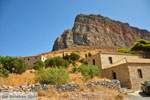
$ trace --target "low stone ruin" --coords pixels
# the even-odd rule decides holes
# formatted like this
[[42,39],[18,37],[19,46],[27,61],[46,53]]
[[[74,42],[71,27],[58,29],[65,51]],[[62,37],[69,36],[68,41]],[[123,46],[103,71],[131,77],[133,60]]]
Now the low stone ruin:
[[78,90],[80,86],[84,86],[88,88],[91,88],[92,86],[96,87],[98,86],[102,86],[107,88],[111,88],[116,90],[119,91],[121,90],[120,83],[120,81],[116,80],[109,81],[107,80],[101,80],[99,81],[95,81],[87,83],[79,84],[74,84],[72,83],[64,85],[59,86],[55,85],[45,85],[47,84],[42,85],[38,84],[26,85],[22,85],[17,87],[7,86],[0,86],[0,92],[37,92],[39,90],[45,90],[45,91],[49,89],[56,88],[59,93],[64,92],[68,92]]

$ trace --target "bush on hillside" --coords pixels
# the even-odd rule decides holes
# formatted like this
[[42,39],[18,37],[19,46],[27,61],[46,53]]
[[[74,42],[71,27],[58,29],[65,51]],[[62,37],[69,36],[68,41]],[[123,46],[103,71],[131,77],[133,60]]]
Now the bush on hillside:
[[78,69],[75,65],[72,69],[72,73],[76,73],[74,72],[78,71]]
[[80,59],[80,62],[83,64],[88,65],[88,61],[83,58],[84,59]]
[[55,58],[48,58],[45,62],[45,66],[47,67],[51,66],[49,67],[60,67],[61,66],[67,68],[69,65],[68,61],[63,59],[64,58],[57,57],[53,57]]
[[55,68],[43,70],[40,70],[40,71],[36,73],[36,78],[35,76],[36,80],[36,81],[40,82],[42,84],[46,84],[57,85],[61,85],[66,84],[70,81],[68,72],[67,72],[65,68],[59,67],[61,68]]
[[2,68],[2,65],[0,63],[0,77],[8,77],[9,75],[9,71],[6,69]]
[[67,55],[63,56],[63,59],[70,61],[71,59],[71,61],[75,61],[79,60],[80,57],[81,56],[75,53],[71,53],[70,55],[66,54]]
[[99,76],[100,74],[99,70],[97,66],[91,66],[85,65],[81,65],[78,69],[79,73],[80,71],[85,80],[91,79],[95,76]]
[[16,57],[5,56],[7,57],[3,57],[3,59],[2,64],[4,69],[6,69],[11,73],[15,73],[20,74],[26,71],[27,67],[27,65],[23,59],[20,59]]
[[80,56],[79,55],[75,53],[71,53],[70,55],[70,59],[73,61],[75,61],[79,60]]
[[39,70],[43,68],[44,66],[44,65],[43,61],[39,60],[37,60],[33,67],[35,70]]

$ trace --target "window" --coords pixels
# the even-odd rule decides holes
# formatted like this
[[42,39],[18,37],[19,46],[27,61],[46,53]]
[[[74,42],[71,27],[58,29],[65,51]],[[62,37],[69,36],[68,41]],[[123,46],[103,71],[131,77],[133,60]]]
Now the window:
[[109,63],[112,64],[113,63],[112,58],[112,57],[107,58],[109,59]]
[[37,57],[34,58],[37,59]]
[[92,60],[93,64],[94,66],[95,64],[95,59]]
[[112,73],[113,79],[117,79],[116,72],[112,71]]
[[143,78],[142,71],[141,69],[138,69],[138,74],[139,78]]
[[28,62],[30,59],[31,58],[28,58]]

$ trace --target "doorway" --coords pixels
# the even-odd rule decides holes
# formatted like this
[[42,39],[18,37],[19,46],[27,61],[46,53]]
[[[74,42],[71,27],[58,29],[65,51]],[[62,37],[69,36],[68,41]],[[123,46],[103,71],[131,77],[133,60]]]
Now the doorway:
[[112,71],[112,75],[113,79],[117,79],[116,72]]

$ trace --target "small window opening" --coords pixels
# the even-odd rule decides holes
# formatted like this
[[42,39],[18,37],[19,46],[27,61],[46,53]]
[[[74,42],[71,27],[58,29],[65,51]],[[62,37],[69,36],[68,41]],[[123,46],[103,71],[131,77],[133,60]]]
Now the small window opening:
[[141,69],[138,69],[138,74],[139,78],[143,78],[142,71]]
[[112,57],[107,58],[109,59],[109,63],[112,64],[113,63],[112,58]]
[[94,66],[95,64],[95,59],[92,60],[93,64]]

